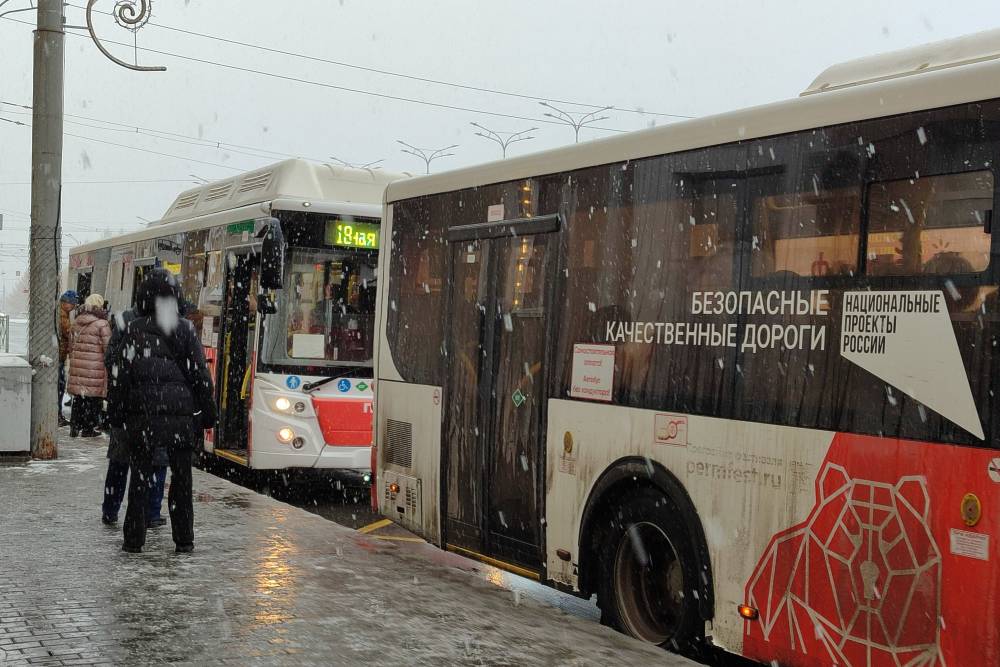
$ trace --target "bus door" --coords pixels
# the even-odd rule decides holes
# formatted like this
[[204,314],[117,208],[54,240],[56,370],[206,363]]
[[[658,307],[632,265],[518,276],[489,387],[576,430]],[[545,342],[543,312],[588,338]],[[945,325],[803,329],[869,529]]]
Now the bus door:
[[553,299],[558,250],[558,216],[533,218],[449,229],[449,283],[443,443],[445,538],[450,548],[517,564],[537,571],[542,562],[542,536],[545,414],[549,340],[552,327]]
[[86,271],[80,271],[77,273],[76,290],[79,300],[81,303],[86,300],[86,298],[90,296],[92,283],[93,270],[92,268]]
[[137,298],[138,288],[148,273],[157,266],[157,261],[155,257],[150,257],[132,261],[133,270],[130,303],[133,308],[137,305]]
[[259,263],[258,255],[250,248],[246,247],[226,251],[225,275],[218,347],[219,361],[216,365],[216,387],[219,418],[214,444],[216,451],[223,450],[243,464],[249,463],[250,395],[253,377],[253,355],[255,346],[258,315],[256,305]]

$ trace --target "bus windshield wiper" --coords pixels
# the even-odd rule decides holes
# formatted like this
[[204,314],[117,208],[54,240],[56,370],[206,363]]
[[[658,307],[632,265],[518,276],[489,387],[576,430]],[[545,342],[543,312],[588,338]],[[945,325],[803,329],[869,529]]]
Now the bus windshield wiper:
[[302,390],[307,393],[312,391],[331,382],[340,376],[332,376],[315,381],[306,383],[302,386]]

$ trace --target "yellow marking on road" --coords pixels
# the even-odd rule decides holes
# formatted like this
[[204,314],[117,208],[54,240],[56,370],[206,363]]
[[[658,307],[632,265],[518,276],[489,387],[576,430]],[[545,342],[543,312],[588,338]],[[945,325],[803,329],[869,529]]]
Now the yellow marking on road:
[[417,542],[423,543],[426,541],[423,539],[418,537],[396,536],[368,535],[367,537],[372,539],[389,540],[394,541]]
[[538,581],[540,581],[540,575],[535,571],[494,558],[485,555],[475,551],[451,544],[446,544],[446,550],[451,551],[520,576]]
[[392,524],[393,522],[388,519],[382,519],[357,529],[357,532],[362,533],[369,533]]

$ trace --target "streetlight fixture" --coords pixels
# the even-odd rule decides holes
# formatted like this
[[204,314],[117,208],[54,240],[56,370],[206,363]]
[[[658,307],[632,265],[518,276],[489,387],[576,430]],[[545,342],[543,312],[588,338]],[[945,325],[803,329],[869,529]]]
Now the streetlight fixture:
[[381,166],[375,166],[384,161],[384,159],[380,159],[362,164],[357,164],[346,161],[334,156],[330,156],[330,158],[345,167],[349,168],[373,171],[371,170],[381,169]]
[[525,135],[538,129],[536,126],[528,129],[516,132],[498,132],[485,127],[475,122],[470,122],[471,125],[483,131],[474,134],[497,143],[501,147],[503,160],[505,159],[507,148],[512,144],[521,141],[533,139],[534,137]]
[[544,112],[543,115],[563,124],[567,125],[573,128],[575,133],[575,143],[579,143],[579,135],[580,129],[589,125],[603,120],[607,120],[610,116],[603,116],[597,117],[597,114],[613,109],[613,106],[608,106],[583,114],[579,112],[568,112],[558,108],[542,100],[539,104],[555,112],[555,113]]
[[444,152],[458,147],[457,144],[433,150],[420,148],[411,145],[401,140],[396,141],[405,147],[401,151],[418,157],[425,162],[426,173],[430,174],[429,166],[433,160],[454,155],[454,153],[448,153]]
[[195,183],[199,185],[203,185],[209,183],[209,179],[191,173],[188,175],[195,179]]

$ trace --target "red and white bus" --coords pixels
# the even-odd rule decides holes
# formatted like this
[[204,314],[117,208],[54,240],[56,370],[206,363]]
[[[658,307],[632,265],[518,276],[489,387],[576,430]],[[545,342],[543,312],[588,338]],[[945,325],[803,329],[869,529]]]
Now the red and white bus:
[[377,486],[382,512],[437,544],[599,601],[604,621],[646,641],[681,650],[709,643],[734,654],[782,665],[1000,665],[1000,382],[1000,302],[1000,240],[992,237],[1000,158],[1000,30],[828,68],[799,98],[389,185],[382,225],[392,251],[380,266],[376,404]]
[[144,272],[157,265],[176,273],[183,290],[185,315],[195,324],[215,380],[220,416],[218,428],[206,435],[205,451],[255,470],[318,469],[357,478],[371,479],[372,370],[376,271],[381,236],[380,213],[385,184],[399,176],[381,171],[359,170],[289,160],[180,193],[161,219],[141,231],[80,246],[71,251],[69,285],[79,292],[104,294],[115,314],[134,305],[135,292]]

